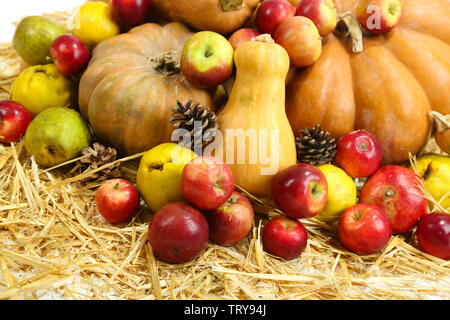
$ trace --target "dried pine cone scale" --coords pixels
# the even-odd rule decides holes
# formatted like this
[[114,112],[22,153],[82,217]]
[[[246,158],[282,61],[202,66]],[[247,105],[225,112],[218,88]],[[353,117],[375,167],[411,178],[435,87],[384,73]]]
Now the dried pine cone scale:
[[298,162],[308,163],[315,165],[332,162],[337,152],[337,147],[335,138],[331,137],[330,133],[324,130],[320,125],[317,125],[313,128],[308,128],[300,131],[300,136],[296,137],[297,155]]
[[194,104],[192,100],[190,100],[184,105],[178,100],[177,105],[173,110],[173,114],[170,120],[175,129],[185,129],[184,142],[185,142],[184,147],[189,148],[193,150],[197,147],[202,147],[206,144],[212,141],[218,128],[217,119],[216,114],[199,104]]

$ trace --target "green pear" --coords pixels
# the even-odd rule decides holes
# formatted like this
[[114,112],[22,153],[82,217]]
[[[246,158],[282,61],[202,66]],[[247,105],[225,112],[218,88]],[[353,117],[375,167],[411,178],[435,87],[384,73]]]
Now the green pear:
[[52,167],[73,159],[79,155],[81,151],[90,145],[91,137],[90,131],[87,124],[81,114],[75,110],[64,107],[56,107],[47,109],[38,114],[29,125],[24,138],[25,147],[28,153],[34,156],[36,163],[44,167]]
[[67,30],[60,24],[47,18],[40,16],[30,16],[21,20],[21,21],[17,27],[13,39],[13,47],[21,58],[30,65],[45,64],[51,63],[50,48],[55,39],[60,36],[67,33]]

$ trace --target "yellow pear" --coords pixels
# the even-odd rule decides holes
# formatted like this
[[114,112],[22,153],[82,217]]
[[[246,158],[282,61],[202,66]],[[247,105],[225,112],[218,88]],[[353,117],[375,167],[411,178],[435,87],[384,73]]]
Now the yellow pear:
[[98,1],[91,2],[87,2],[77,9],[73,23],[73,34],[78,37],[92,50],[96,45],[105,40],[120,34],[120,27],[118,22],[114,15],[114,11],[111,5],[107,3]]
[[180,202],[185,201],[181,188],[181,179],[184,166],[190,161],[196,157],[195,153],[174,143],[163,143],[146,152],[142,157],[137,174],[136,183],[137,187],[145,201],[152,211],[156,212],[164,206],[173,202]]
[[418,173],[423,179],[426,188],[434,199],[445,209],[450,209],[450,156],[431,154],[427,154],[418,157],[416,160]]
[[328,194],[326,206],[316,217],[318,219],[323,222],[332,223],[338,220],[343,211],[351,206],[356,204],[357,200],[357,189],[354,181],[345,171],[338,167],[331,164],[324,164],[316,166],[326,176],[328,187]]
[[44,65],[37,65],[29,67],[22,72],[14,81],[11,88],[11,100],[21,103],[34,117],[46,109],[52,108],[65,107],[73,105],[76,100],[76,88],[75,84],[71,79],[60,74],[54,64],[48,64]]

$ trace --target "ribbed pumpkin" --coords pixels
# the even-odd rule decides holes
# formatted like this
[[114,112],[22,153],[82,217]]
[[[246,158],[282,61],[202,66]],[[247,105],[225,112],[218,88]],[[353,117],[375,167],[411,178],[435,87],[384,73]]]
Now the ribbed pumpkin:
[[179,21],[184,23],[198,30],[207,30],[217,32],[223,34],[228,34],[243,26],[245,22],[249,19],[260,0],[168,0],[151,0],[152,10],[155,14],[170,20]]
[[176,106],[177,101],[186,102],[190,99],[214,111],[215,105],[208,92],[191,86],[180,72],[179,61],[184,44],[193,33],[180,23],[173,22],[163,26],[151,23],[145,24],[101,43],[93,50],[93,56],[87,69],[81,78],[79,92],[79,103],[81,112],[89,121],[96,136],[106,143],[115,147],[121,154],[133,154],[146,151],[163,142],[169,142],[174,128],[170,122],[172,108]]
[[[384,36],[365,36],[363,40],[364,47],[362,52],[354,54],[350,40],[332,35],[325,42],[321,58],[311,67],[299,70],[289,85],[287,91],[287,114],[295,134],[300,134],[299,130],[320,124],[334,136],[339,137],[352,130],[363,128],[373,133],[381,143],[383,152],[383,163],[397,163],[408,160],[408,152],[414,154],[420,151],[426,141],[430,125],[429,111],[435,110],[443,114],[450,114],[450,0],[403,0],[403,16],[400,26]],[[338,13],[354,12],[358,0],[336,0]]]

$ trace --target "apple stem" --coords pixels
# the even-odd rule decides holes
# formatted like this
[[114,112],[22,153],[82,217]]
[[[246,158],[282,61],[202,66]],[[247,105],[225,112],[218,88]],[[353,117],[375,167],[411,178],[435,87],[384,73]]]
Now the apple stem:
[[121,186],[119,182],[118,182],[114,185],[113,189],[116,190],[120,189]]
[[153,68],[158,72],[164,75],[170,75],[182,72],[181,71],[181,64],[177,56],[177,51],[168,51],[166,52],[154,57],[149,57],[149,63],[153,63]]
[[243,4],[244,4],[244,0],[221,0],[222,10],[226,12],[232,11],[236,11],[242,8]]
[[363,50],[363,32],[358,20],[351,12],[346,12],[338,15],[338,23],[334,33],[338,36],[346,38],[350,38],[352,42],[352,49],[354,53],[361,53]]

